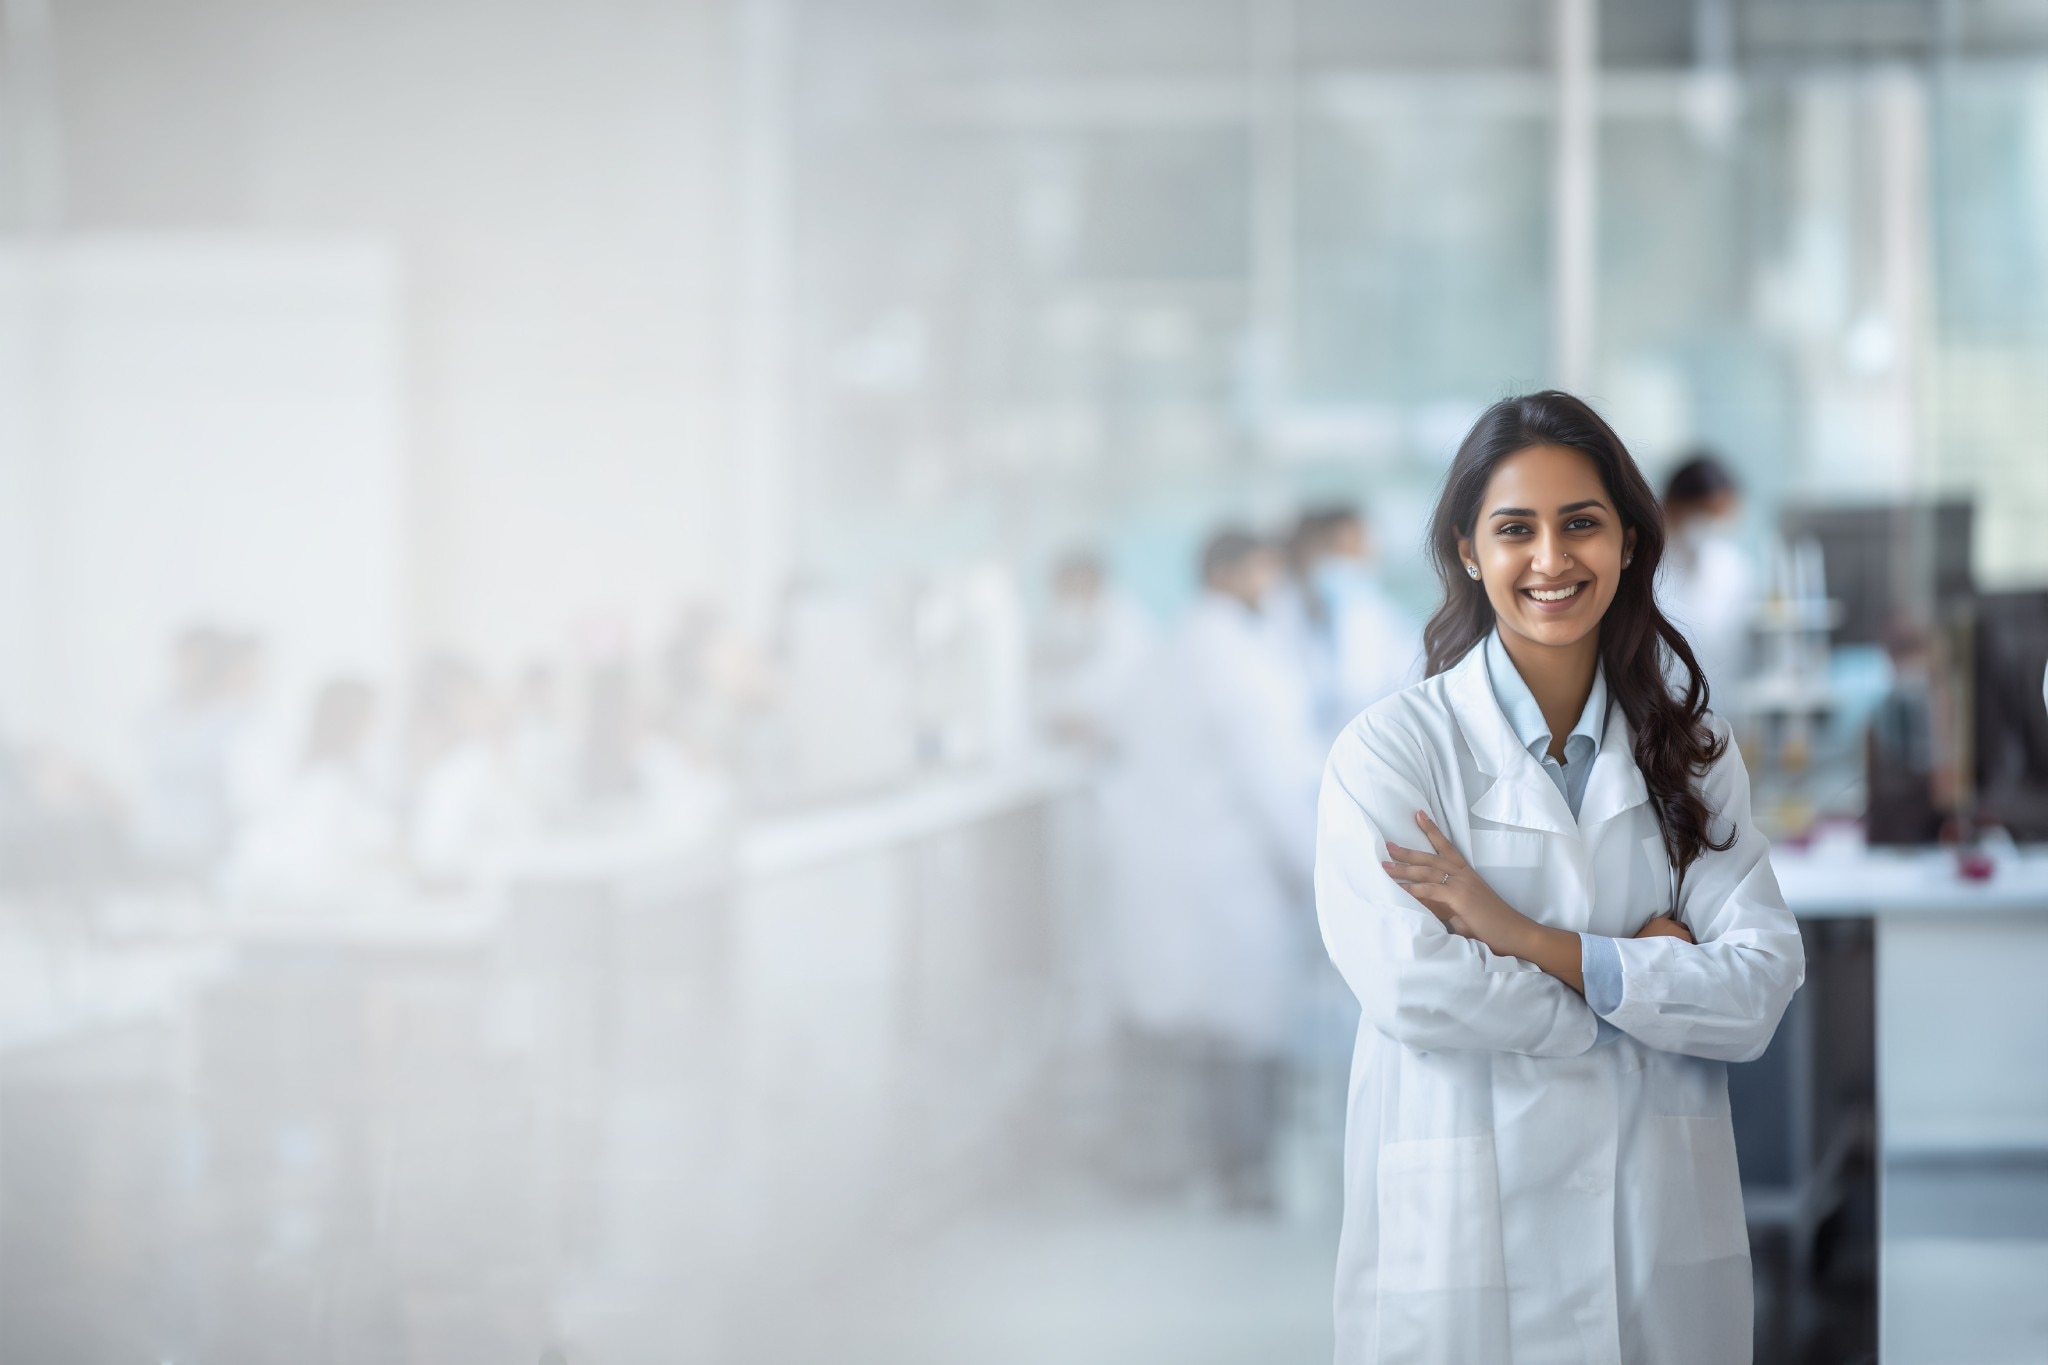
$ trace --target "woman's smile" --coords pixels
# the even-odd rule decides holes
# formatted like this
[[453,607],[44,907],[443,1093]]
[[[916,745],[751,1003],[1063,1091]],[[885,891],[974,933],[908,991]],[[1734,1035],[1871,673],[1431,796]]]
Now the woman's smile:
[[1553,587],[1525,587],[1518,591],[1537,610],[1550,615],[1573,610],[1585,601],[1591,600],[1593,595],[1584,591],[1590,581],[1583,579]]

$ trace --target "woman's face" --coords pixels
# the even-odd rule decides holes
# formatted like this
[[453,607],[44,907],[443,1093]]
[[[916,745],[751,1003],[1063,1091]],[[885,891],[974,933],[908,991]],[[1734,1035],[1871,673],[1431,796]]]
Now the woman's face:
[[1487,482],[1472,537],[1459,541],[1459,552],[1468,573],[1475,565],[1501,628],[1541,645],[1556,647],[1574,644],[1596,629],[1614,595],[1636,537],[1624,530],[1595,464],[1587,455],[1566,447],[1545,444],[1528,447],[1498,463]]

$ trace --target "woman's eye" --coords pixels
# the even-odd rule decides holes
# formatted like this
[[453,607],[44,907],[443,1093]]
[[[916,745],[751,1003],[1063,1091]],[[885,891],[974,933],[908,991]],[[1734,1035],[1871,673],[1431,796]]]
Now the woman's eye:
[[1587,517],[1577,517],[1567,524],[1567,529],[1589,529],[1597,527],[1597,521]]
[[1509,523],[1497,528],[1497,534],[1503,535],[1516,534],[1526,534],[1529,528],[1519,523]]

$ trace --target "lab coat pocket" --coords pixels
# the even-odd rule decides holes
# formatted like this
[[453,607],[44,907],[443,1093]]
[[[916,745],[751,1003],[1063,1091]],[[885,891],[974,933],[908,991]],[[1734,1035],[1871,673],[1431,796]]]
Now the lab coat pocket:
[[1382,1146],[1377,1164],[1379,1286],[1385,1294],[1496,1287],[1505,1284],[1500,1218],[1498,1177],[1493,1136],[1485,1135],[1393,1142]]
[[1542,844],[1544,835],[1532,832],[1479,829],[1471,832],[1470,862],[1497,894],[1512,907],[1526,915],[1540,919]]
[[1747,1255],[1748,1242],[1731,1120],[1727,1117],[1651,1115],[1646,1118],[1646,1241],[1658,1263],[1691,1264]]

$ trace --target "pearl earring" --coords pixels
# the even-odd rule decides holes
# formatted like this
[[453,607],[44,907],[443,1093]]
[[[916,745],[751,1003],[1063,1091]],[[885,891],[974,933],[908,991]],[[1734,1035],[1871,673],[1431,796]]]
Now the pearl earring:
[[1466,571],[1469,577],[1475,579],[1479,578],[1480,572],[1478,566],[1466,565]]

